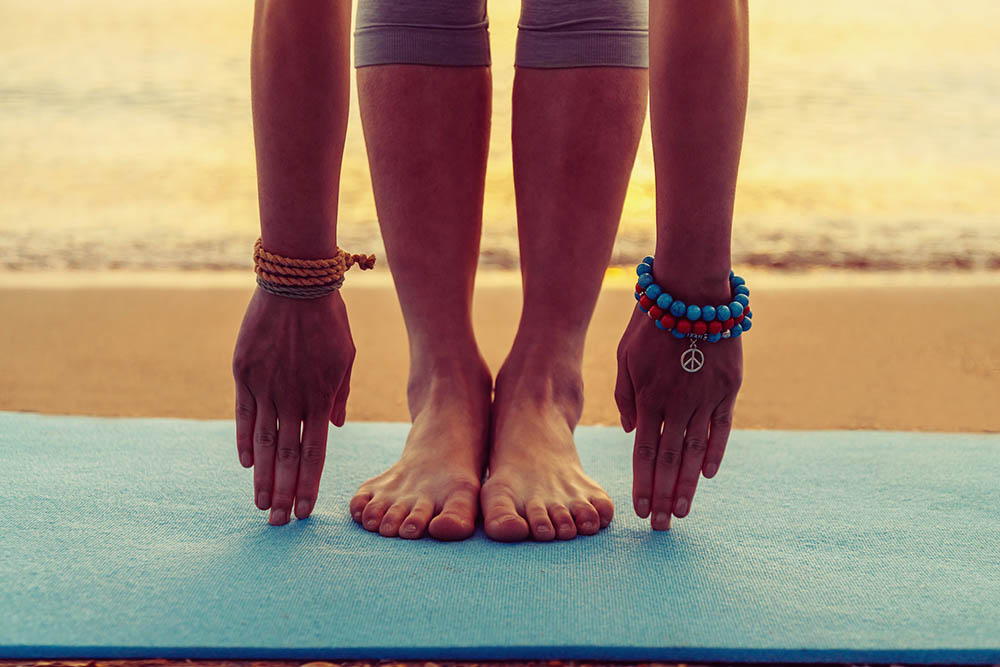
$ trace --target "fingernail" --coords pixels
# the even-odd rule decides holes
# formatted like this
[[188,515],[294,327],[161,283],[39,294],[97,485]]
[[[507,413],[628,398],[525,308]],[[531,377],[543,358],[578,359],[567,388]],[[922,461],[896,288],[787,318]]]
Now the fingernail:
[[649,510],[649,500],[645,498],[639,498],[636,503],[636,508],[639,515],[644,518],[648,516]]
[[653,522],[653,527],[660,530],[664,530],[669,528],[669,514],[662,512],[658,512],[654,515]]
[[288,514],[286,510],[280,509],[272,512],[271,517],[271,523],[274,525],[282,525],[288,522]]
[[257,506],[261,509],[268,509],[270,506],[270,497],[268,492],[264,491],[259,493],[258,498]]
[[302,501],[297,501],[296,506],[297,514],[302,517],[308,516],[312,508],[312,503],[306,499]]
[[250,467],[252,463],[252,459],[250,453],[245,451],[240,454],[240,461],[242,466],[246,468]]
[[689,504],[688,499],[682,497],[677,500],[675,510],[675,514],[682,517],[686,515],[688,510]]
[[709,478],[713,477],[718,471],[718,465],[714,463],[708,463],[705,467],[705,477]]

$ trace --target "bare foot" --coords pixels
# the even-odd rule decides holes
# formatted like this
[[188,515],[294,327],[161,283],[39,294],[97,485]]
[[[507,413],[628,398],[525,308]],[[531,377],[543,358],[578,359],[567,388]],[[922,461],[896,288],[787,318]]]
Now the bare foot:
[[352,517],[366,529],[387,537],[420,538],[426,533],[439,540],[463,540],[473,535],[478,511],[478,498],[484,465],[489,421],[491,382],[489,371],[482,359],[476,359],[466,364],[457,363],[410,379],[409,396],[413,424],[400,460],[382,474],[363,483],[349,504]]
[[580,534],[592,535],[611,522],[614,510],[613,502],[604,490],[583,472],[573,439],[573,431],[582,411],[583,398],[581,373],[577,363],[546,361],[539,363],[508,359],[498,374],[493,405],[493,428],[488,477],[480,493],[487,536],[504,541],[570,539]]

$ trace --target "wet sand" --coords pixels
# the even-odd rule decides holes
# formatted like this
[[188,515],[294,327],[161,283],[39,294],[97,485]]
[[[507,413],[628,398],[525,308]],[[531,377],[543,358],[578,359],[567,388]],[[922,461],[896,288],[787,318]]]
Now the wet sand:
[[[736,427],[758,429],[858,429],[1000,431],[1000,308],[1000,285],[996,281],[948,286],[873,285],[871,281],[838,281],[838,287],[814,278],[759,281],[753,293],[754,329],[744,338],[745,379],[736,407]],[[17,288],[0,281],[0,409],[61,414],[203,418],[232,418],[234,399],[231,359],[238,328],[253,286],[200,288],[194,280],[178,288],[114,286]],[[344,292],[358,351],[348,409],[348,420],[408,421],[405,394],[408,354],[397,300],[386,280],[369,280],[357,277]],[[599,302],[586,347],[584,424],[618,424],[613,397],[616,346],[634,301],[625,280],[610,280]],[[521,297],[516,281],[484,279],[477,289],[474,317],[481,348],[494,371],[500,366],[515,332]]]

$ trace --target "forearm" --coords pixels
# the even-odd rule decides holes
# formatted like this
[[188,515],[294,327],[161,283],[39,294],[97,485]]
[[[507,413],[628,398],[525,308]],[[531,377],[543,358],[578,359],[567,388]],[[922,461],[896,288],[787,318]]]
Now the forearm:
[[332,258],[337,248],[336,224],[340,174],[349,107],[349,38],[351,3],[347,0],[256,0],[251,49],[251,95],[262,243],[268,251],[300,258]]
[[697,302],[728,298],[733,206],[746,109],[748,65],[747,0],[652,0],[650,4],[650,90],[651,124],[655,166],[657,231],[655,275],[659,283],[677,291],[678,296]]

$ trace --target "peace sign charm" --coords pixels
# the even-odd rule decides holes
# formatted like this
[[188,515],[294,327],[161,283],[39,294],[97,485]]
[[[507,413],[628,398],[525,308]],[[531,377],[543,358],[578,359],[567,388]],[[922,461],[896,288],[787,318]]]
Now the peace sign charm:
[[699,371],[702,367],[704,363],[704,355],[697,345],[696,340],[692,339],[690,343],[690,347],[683,352],[680,360],[681,366],[684,370],[691,373]]

